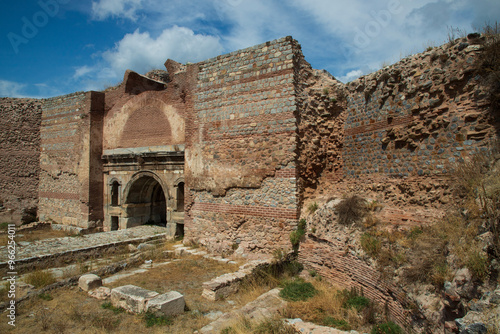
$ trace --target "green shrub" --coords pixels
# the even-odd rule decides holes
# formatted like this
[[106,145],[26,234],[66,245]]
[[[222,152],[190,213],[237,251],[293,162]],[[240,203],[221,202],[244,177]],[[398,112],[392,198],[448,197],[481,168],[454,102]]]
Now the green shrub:
[[485,280],[488,276],[488,263],[487,259],[481,252],[477,250],[473,250],[473,251],[469,253],[467,260],[466,265],[469,270],[474,278],[481,281]]
[[297,333],[294,328],[289,325],[286,325],[281,319],[277,318],[271,318],[273,319],[268,319],[256,325],[252,332],[254,334],[290,334]]
[[355,308],[358,312],[362,310],[370,304],[370,300],[367,298],[363,296],[356,296],[351,298],[350,298],[345,302],[343,306],[348,309],[351,308]]
[[306,300],[312,297],[317,294],[317,291],[311,283],[307,282],[297,281],[286,283],[285,287],[280,291],[279,295],[283,298],[287,300],[294,301]]
[[340,330],[349,331],[351,330],[351,327],[347,321],[343,319],[338,319],[328,316],[327,317],[323,319],[322,324],[325,326],[333,327]]
[[371,301],[367,298],[363,296],[363,294],[362,290],[360,291],[354,287],[349,291],[348,290],[344,290],[340,293],[345,296],[345,300],[342,306],[347,309],[353,308],[357,310],[359,312],[365,308],[366,307],[370,305]]
[[367,207],[367,203],[364,199],[357,195],[353,195],[346,198],[339,203],[336,207],[338,218],[339,223],[343,225],[348,225],[354,223],[359,223],[364,218],[368,211]]
[[371,331],[371,334],[402,334],[403,332],[400,326],[390,321],[385,323],[379,324],[373,327]]
[[150,312],[146,312],[145,314],[144,312],[144,320],[146,324],[146,327],[160,326],[171,325],[172,321],[171,317],[168,317],[163,315],[159,316],[155,314]]

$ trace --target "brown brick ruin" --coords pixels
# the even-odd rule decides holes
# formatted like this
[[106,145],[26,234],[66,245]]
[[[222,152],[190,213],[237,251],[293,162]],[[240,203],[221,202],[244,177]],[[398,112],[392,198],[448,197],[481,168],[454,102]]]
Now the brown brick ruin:
[[[473,44],[464,49],[445,45],[406,59],[344,85],[326,72],[312,69],[303,56],[300,45],[290,36],[192,64],[183,65],[169,59],[165,64],[167,71],[156,70],[144,76],[128,70],[121,84],[102,92],[82,92],[46,99],[1,99],[0,179],[2,190],[1,205],[17,215],[37,204],[39,220],[81,228],[109,231],[150,223],[165,225],[170,236],[183,234],[186,241],[198,243],[213,253],[268,254],[277,249],[291,250],[289,236],[305,212],[305,205],[318,194],[331,194],[339,197],[349,193],[362,193],[388,204],[383,216],[389,223],[406,227],[428,222],[441,215],[450,195],[446,181],[453,164],[483,150],[498,134],[498,120],[489,111],[488,99],[472,66],[482,47]],[[405,297],[397,287],[381,283],[379,275],[358,259],[346,252],[333,233],[309,234],[301,245],[299,260],[338,285],[362,287],[367,295],[387,304],[397,322],[406,323]]]

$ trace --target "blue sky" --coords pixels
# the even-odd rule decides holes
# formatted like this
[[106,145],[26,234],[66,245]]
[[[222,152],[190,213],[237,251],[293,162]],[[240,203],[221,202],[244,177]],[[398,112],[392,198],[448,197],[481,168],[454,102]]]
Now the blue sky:
[[126,69],[144,73],[155,68],[164,69],[163,64],[168,57],[180,62],[194,62],[285,36],[291,35],[301,43],[304,55],[314,68],[327,70],[336,77],[345,82],[378,69],[384,64],[392,63],[409,54],[420,52],[429,46],[439,45],[446,41],[450,26],[470,32],[488,22],[492,23],[500,19],[500,1],[496,0],[290,0],[105,0],[25,0],[17,1],[1,0],[0,25],[0,96],[21,97],[50,97],[78,91],[101,90],[120,82]]

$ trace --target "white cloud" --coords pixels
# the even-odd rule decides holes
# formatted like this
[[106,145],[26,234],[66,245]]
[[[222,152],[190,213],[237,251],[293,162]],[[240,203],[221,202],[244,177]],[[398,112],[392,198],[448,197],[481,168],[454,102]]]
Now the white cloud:
[[74,79],[78,79],[82,77],[88,75],[86,74],[92,73],[95,69],[86,65],[85,66],[77,67],[73,76]]
[[73,79],[80,82],[85,90],[98,90],[118,83],[123,77],[125,71],[129,69],[143,74],[154,68],[163,69],[165,61],[169,58],[182,63],[189,62],[198,62],[220,54],[224,51],[218,37],[207,35],[195,34],[191,29],[175,26],[161,32],[157,37],[153,37],[149,32],[142,32],[138,29],[132,33],[125,35],[113,48],[96,55],[101,59],[93,66],[83,66],[76,68],[73,74]]
[[103,20],[109,17],[124,18],[129,19],[133,21],[137,21],[137,11],[141,8],[142,0],[100,0],[96,2],[92,2],[92,14],[93,18],[99,20]]
[[355,70],[349,71],[346,75],[338,77],[337,78],[337,79],[344,83],[347,83],[356,79],[365,74],[362,70],[358,69],[359,70]]
[[125,35],[123,39],[118,42],[113,49],[104,52],[103,59],[109,64],[109,68],[117,75],[122,74],[127,69],[131,69],[140,73],[143,73],[154,68],[162,68],[165,61],[169,58],[181,62],[197,62],[211,57],[220,54],[223,49],[217,37],[205,35],[195,34],[191,29],[175,26],[171,28],[166,29],[156,38],[152,37],[149,32],[141,32],[137,30],[133,33]]
[[26,95],[22,92],[25,90],[26,86],[25,84],[22,84],[15,82],[4,80],[0,80],[0,97],[26,97]]

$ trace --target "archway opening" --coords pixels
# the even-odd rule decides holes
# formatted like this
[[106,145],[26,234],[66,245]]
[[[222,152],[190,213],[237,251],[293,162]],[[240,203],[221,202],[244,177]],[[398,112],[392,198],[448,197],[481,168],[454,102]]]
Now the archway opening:
[[167,218],[167,205],[164,191],[160,183],[153,177],[146,175],[139,178],[131,185],[125,202],[128,222],[126,226],[130,227],[146,224],[166,226]]

